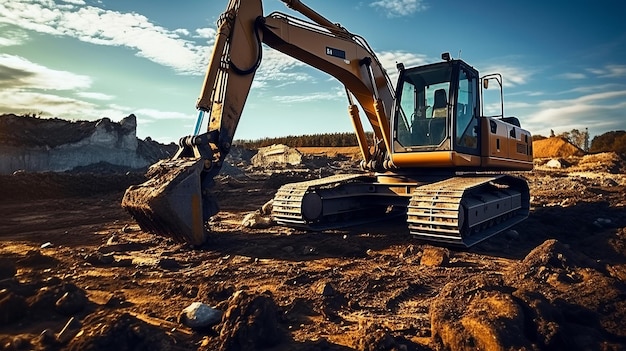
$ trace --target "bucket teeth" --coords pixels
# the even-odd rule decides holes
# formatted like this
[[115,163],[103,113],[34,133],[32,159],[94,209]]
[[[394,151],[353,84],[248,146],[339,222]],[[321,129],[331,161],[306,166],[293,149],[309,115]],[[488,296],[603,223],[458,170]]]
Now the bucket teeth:
[[216,204],[203,202],[212,201],[208,197],[203,199],[202,192],[202,182],[203,160],[198,158],[194,159],[180,159],[160,161],[151,167],[147,174],[149,179],[142,184],[130,187],[126,191],[122,200],[122,205],[138,223],[142,230],[172,238],[180,242],[185,242],[196,245],[202,244],[205,239],[205,229],[204,225],[206,220],[203,209],[203,205],[208,208],[217,208]]

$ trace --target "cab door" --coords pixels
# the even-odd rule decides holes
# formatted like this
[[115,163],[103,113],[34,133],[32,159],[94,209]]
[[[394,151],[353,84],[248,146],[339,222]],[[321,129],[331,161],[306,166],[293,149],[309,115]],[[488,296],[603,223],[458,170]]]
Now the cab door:
[[460,153],[475,155],[480,155],[479,124],[479,76],[476,70],[461,61],[458,67],[458,81],[452,85],[455,92],[455,101],[452,132],[453,136],[454,150]]

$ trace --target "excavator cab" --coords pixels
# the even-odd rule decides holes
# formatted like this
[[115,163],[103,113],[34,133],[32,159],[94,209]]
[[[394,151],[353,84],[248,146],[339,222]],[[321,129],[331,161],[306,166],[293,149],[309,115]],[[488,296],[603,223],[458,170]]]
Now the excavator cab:
[[[393,148],[393,153],[436,152],[434,151],[459,152],[464,154],[479,155],[478,110],[478,89],[479,79],[478,72],[461,60],[454,60],[406,69],[401,66],[397,89],[395,116],[392,122],[395,130]],[[419,161],[426,162],[426,158],[420,158],[414,166],[419,166]]]
[[482,116],[483,111],[480,85],[483,80],[475,69],[461,60],[449,60],[441,62],[406,69],[399,64],[400,74],[396,91],[396,101],[394,113],[391,123],[393,130],[391,150],[391,157],[395,166],[402,168],[432,168],[471,171],[500,170],[532,170],[532,142],[529,132],[520,128],[519,123],[512,123],[516,118],[503,118],[503,113],[499,116]]

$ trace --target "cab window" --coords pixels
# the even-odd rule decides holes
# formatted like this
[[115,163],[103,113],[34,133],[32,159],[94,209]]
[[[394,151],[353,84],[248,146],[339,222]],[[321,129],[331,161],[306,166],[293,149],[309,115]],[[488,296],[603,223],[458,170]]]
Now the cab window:
[[458,146],[475,149],[478,145],[477,130],[478,122],[475,111],[476,105],[476,77],[461,67],[459,74],[459,81],[457,95],[456,128],[455,129],[455,141]]
[[430,149],[449,149],[449,143],[445,143],[448,138],[448,122],[451,117],[450,90],[450,82],[452,69],[450,65],[441,65],[437,67],[420,70],[406,71],[403,77],[399,105],[395,121],[397,134],[395,139],[402,148],[422,147]]

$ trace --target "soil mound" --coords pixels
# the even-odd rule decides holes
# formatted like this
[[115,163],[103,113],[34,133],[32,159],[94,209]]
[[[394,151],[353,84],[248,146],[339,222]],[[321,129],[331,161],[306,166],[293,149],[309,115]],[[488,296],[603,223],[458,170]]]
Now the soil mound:
[[220,331],[221,344],[218,349],[223,351],[234,350],[255,350],[275,346],[280,342],[282,335],[278,326],[278,310],[272,296],[269,292],[256,295],[250,295],[241,290],[233,294],[228,303],[228,308],[224,314]]
[[[619,349],[624,339],[624,332],[613,322],[622,318],[620,298],[622,283],[609,275],[601,265],[557,240],[551,238],[530,251],[527,256],[504,274],[489,274],[470,277],[460,281],[446,284],[431,306],[431,324],[433,340],[443,349],[462,350],[534,350],[557,349],[577,350],[600,349]],[[604,291],[600,299],[595,291]]]
[[616,174],[622,174],[626,173],[626,161],[615,152],[608,152],[606,153],[584,155],[578,163],[578,167],[583,170],[602,172]]
[[531,350],[537,349],[525,336],[525,322],[523,308],[517,303],[503,283],[502,278],[496,275],[472,277],[456,283],[451,283],[446,285],[431,306],[431,327],[434,340],[446,349],[455,350]]
[[70,343],[66,349],[73,351],[104,350],[182,350],[183,348],[176,345],[176,340],[171,337],[164,331],[157,327],[151,325],[127,313],[112,312],[110,313],[99,313],[88,316],[83,323],[85,326]]
[[573,156],[581,156],[585,155],[585,152],[565,139],[558,137],[551,137],[551,138],[533,141],[533,156],[536,158],[550,158],[561,157],[565,158]]

